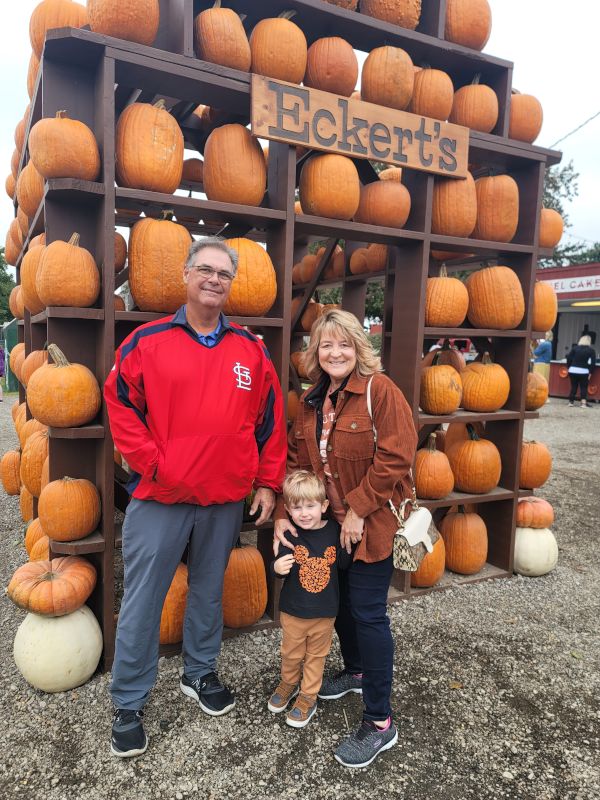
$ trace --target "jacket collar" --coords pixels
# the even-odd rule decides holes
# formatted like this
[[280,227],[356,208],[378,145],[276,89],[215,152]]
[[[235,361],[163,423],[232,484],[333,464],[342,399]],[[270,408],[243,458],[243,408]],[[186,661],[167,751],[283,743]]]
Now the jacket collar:
[[[187,321],[186,310],[186,304],[183,304],[175,313],[171,321],[171,325],[176,325],[185,328],[196,336],[197,334]],[[220,324],[219,339],[226,331],[231,330],[232,326],[226,315],[221,312],[219,318]]]
[[[304,398],[304,402],[316,407],[322,405],[330,382],[329,376],[323,371],[321,376],[313,388],[308,391]],[[366,390],[366,386],[369,378],[360,376],[354,370],[342,383],[339,389],[334,394],[343,390],[349,392],[356,394],[364,394]]]

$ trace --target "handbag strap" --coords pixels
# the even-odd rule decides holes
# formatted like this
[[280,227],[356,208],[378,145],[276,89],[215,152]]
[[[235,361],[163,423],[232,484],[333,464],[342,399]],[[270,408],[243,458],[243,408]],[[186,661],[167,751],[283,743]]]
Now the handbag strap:
[[[404,528],[404,516],[406,505],[410,503],[412,507],[411,511],[420,508],[417,499],[415,485],[411,468],[409,472],[412,488],[412,497],[402,501],[398,509],[396,509],[391,500],[388,501],[389,506],[400,527]],[[367,407],[369,415],[371,419],[374,438],[375,448],[377,447],[377,432],[374,421],[372,409],[371,386],[374,376],[372,375],[369,379],[366,392],[367,396]]]

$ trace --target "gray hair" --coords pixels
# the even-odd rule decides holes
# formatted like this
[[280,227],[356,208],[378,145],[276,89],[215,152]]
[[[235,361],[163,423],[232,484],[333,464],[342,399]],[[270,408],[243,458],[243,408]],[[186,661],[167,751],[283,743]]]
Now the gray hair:
[[206,248],[212,248],[220,250],[228,255],[233,267],[233,271],[234,277],[237,273],[239,259],[238,252],[234,249],[228,246],[224,238],[217,236],[208,236],[192,242],[185,263],[185,268],[188,269],[192,267],[197,253]]
[[584,335],[579,338],[578,345],[592,346],[591,345],[591,336],[587,335]]

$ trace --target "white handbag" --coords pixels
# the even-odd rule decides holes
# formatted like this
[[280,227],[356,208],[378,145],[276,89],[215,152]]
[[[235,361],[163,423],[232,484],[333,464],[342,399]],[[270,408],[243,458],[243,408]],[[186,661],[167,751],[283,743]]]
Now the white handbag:
[[[398,524],[398,528],[394,536],[393,553],[393,562],[396,569],[412,572],[416,571],[426,554],[432,552],[433,546],[441,536],[436,528],[430,511],[418,503],[411,469],[409,473],[412,485],[412,497],[403,500],[397,510],[390,499],[389,506]],[[371,398],[371,384],[374,377],[370,377],[367,386],[367,407],[372,423],[375,447],[377,447],[377,433],[373,418]],[[406,508],[410,504],[411,508],[409,516],[405,519]]]

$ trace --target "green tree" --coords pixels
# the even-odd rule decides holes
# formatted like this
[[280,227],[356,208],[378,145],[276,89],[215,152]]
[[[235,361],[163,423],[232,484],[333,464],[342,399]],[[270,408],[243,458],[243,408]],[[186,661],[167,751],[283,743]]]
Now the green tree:
[[[571,227],[565,206],[578,196],[578,184],[579,174],[575,171],[573,162],[569,161],[566,165],[552,167],[546,171],[543,194],[543,207],[551,208],[560,213],[564,221],[565,231]],[[551,256],[540,260],[539,267],[545,268],[583,263],[598,260],[598,246],[588,248],[582,243],[574,242],[559,244]]]
[[11,292],[15,285],[14,281],[7,270],[7,265],[4,254],[4,247],[0,247],[0,324],[12,319],[13,316],[9,308],[9,297]]
[[[384,298],[383,281],[373,281],[367,284],[367,290],[365,304],[365,317],[370,320],[375,321],[382,321],[383,317]],[[325,303],[340,304],[342,297],[342,292],[340,287],[334,287],[330,289],[320,289],[318,293],[320,302]]]

